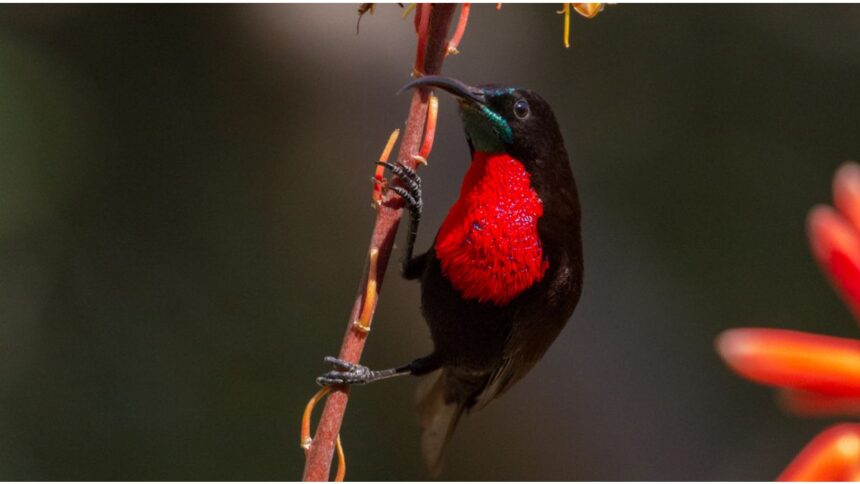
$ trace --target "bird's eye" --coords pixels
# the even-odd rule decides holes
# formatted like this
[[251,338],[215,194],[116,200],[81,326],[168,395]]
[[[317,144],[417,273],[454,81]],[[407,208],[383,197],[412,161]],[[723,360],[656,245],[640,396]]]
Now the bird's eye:
[[530,111],[529,106],[526,100],[522,99],[515,102],[514,109],[514,113],[518,119],[524,119],[529,116]]

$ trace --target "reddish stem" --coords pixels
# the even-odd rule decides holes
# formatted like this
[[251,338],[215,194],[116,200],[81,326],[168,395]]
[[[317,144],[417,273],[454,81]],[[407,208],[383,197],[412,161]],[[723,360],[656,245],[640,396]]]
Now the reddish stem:
[[426,71],[424,71],[425,62],[424,57],[427,49],[426,45],[428,38],[429,19],[430,15],[428,15],[432,7],[430,4],[418,4],[416,9],[415,18],[418,40],[417,45],[416,60],[413,69],[413,75],[417,77],[425,75]]
[[[348,392],[344,389],[334,389],[327,400],[315,435],[307,454],[303,481],[328,481],[334,449],[348,401]],[[388,193],[378,211],[368,253],[375,248],[378,252],[377,273],[377,294],[381,289],[384,274],[391,254],[396,233],[402,212],[403,202],[398,196]],[[418,66],[425,74],[439,74],[448,47],[447,34],[456,6],[452,4],[435,4],[429,11],[429,24],[426,37],[426,50],[423,54],[423,66]],[[415,169],[414,155],[418,154],[427,115],[429,92],[425,87],[414,91],[397,160]],[[339,357],[351,362],[358,362],[368,335],[355,330],[352,325],[361,312],[369,273],[365,270],[346,330]]]

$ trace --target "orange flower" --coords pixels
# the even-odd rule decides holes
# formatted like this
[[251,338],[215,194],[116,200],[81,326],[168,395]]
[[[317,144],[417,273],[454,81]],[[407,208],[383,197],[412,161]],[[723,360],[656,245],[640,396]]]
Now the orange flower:
[[[716,340],[717,351],[731,369],[748,379],[780,388],[780,404],[788,411],[805,416],[860,415],[860,340],[833,337],[779,329],[741,328],[724,331]],[[808,231],[813,254],[859,322],[860,320],[860,165],[847,163],[838,169],[834,179],[834,207],[819,206],[812,209],[808,218]],[[838,424],[819,434],[792,462],[778,478],[784,481],[820,481],[855,480],[860,477],[860,424]]]
[[860,475],[860,433],[860,424],[839,424],[831,427],[817,436],[807,445],[778,478],[781,481],[856,481]]
[[570,22],[571,10],[575,11],[584,17],[590,19],[595,18],[604,8],[604,3],[563,3],[562,10],[556,13],[564,15],[564,43],[566,48],[570,47],[569,37],[570,29]]
[[717,347],[719,352],[733,370],[750,379],[761,383],[826,395],[860,397],[860,341],[779,329],[740,328],[726,331],[717,338]]

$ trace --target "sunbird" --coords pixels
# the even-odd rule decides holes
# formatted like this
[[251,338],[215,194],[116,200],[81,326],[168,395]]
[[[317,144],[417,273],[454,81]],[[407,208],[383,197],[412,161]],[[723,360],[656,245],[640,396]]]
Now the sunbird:
[[419,388],[418,409],[422,430],[422,453],[432,475],[441,473],[445,451],[462,413],[482,408],[517,382],[539,361],[573,314],[581,295],[583,280],[583,260],[581,236],[581,211],[577,188],[559,127],[549,104],[533,90],[490,85],[472,86],[445,76],[425,76],[407,84],[402,90],[423,86],[444,90],[456,98],[471,156],[471,164],[463,180],[459,197],[450,209],[429,250],[417,256],[412,256],[422,208],[421,181],[415,171],[399,162],[383,163],[401,182],[387,187],[402,197],[411,219],[402,273],[405,279],[421,281],[421,307],[435,346],[432,353],[401,367],[378,371],[332,357],[324,358],[336,368],[316,380],[323,385],[364,384],[397,376],[437,374]]

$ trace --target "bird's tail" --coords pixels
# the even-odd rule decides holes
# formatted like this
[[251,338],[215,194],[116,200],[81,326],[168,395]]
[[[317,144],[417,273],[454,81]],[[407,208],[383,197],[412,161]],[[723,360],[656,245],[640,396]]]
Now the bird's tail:
[[417,407],[420,425],[423,429],[422,440],[422,452],[425,462],[432,476],[437,477],[443,468],[446,449],[458,422],[465,408],[464,404],[458,401],[446,402],[446,385],[449,375],[445,368],[438,372],[427,377],[419,387],[417,394]]

